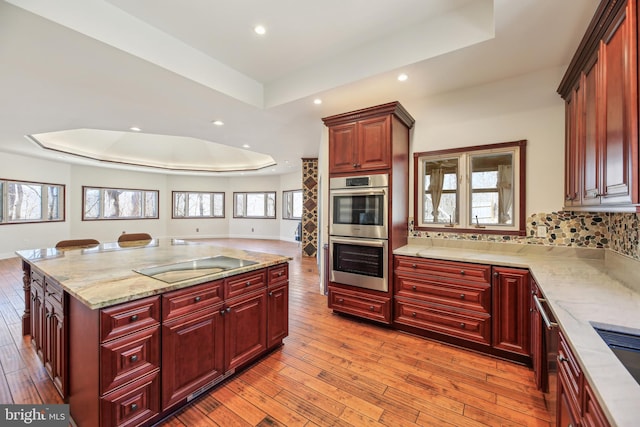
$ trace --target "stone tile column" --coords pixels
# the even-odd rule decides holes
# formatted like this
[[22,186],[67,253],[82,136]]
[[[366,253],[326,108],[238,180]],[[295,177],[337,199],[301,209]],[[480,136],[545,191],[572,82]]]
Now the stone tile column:
[[318,158],[302,158],[302,177],[303,199],[302,226],[301,246],[303,256],[315,257],[317,253],[318,237]]

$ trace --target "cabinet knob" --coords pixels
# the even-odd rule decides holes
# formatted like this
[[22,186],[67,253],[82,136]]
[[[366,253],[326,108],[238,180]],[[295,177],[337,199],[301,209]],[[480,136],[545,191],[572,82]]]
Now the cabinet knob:
[[201,296],[196,296],[194,299],[194,300],[196,303],[200,301],[201,301]]
[[138,405],[136,403],[132,403],[130,406],[130,410],[133,411],[134,411],[138,409]]
[[460,275],[465,275],[465,270],[460,270]]
[[343,298],[339,298],[338,301],[338,303],[342,303],[341,304],[344,302]]
[[499,273],[498,272],[494,272],[493,275],[496,279],[499,275]]
[[374,311],[375,310],[374,306],[371,306],[369,307],[370,311]]
[[466,323],[460,323],[460,328],[464,329],[466,325],[464,324]]
[[246,287],[249,287],[251,284],[250,280],[249,282],[248,280],[245,284]]
[[416,264],[412,264],[411,268],[412,267],[414,269],[418,268],[417,267],[417,265]]
[[283,272],[279,271],[281,272],[278,272],[277,276],[278,274],[278,277],[281,277],[283,274]]
[[130,321],[133,322],[137,321],[138,319],[138,315],[136,314],[131,316],[130,317]]
[[268,293],[269,296],[273,296],[273,292],[272,291]]
[[559,362],[567,362],[570,360],[564,356],[560,354],[557,358]]
[[411,315],[412,317],[416,317],[417,316],[416,312],[412,312]]
[[465,294],[460,294],[460,299],[465,299]]
[[138,360],[138,356],[137,355],[133,355],[130,357],[130,361],[132,362],[136,362]]
[[412,288],[413,291],[416,291],[417,290],[417,286],[415,285],[413,285]]

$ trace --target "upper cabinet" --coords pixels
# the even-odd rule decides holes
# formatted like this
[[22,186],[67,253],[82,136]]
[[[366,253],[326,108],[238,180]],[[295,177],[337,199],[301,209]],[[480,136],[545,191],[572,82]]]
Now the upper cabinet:
[[638,175],[638,84],[637,61],[637,0],[602,0],[561,83],[558,91],[566,102],[565,193],[565,208],[570,210],[640,212],[640,195]]
[[[394,152],[394,144],[403,144],[402,151],[406,151],[407,139],[407,130],[412,127],[414,120],[398,102],[393,102],[387,104],[324,118],[324,123],[329,129],[329,174],[346,174],[377,171],[381,172],[393,168]],[[397,137],[404,134],[402,138]]]

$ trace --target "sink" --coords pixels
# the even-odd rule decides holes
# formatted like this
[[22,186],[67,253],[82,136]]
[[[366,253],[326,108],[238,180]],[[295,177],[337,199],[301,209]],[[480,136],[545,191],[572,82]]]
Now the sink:
[[617,330],[617,328],[603,325],[593,326],[596,331],[638,383],[640,385],[640,331],[625,331]]
[[256,264],[257,262],[232,257],[222,256],[211,257],[176,263],[139,269],[134,269],[135,272],[169,283],[173,283],[235,269]]

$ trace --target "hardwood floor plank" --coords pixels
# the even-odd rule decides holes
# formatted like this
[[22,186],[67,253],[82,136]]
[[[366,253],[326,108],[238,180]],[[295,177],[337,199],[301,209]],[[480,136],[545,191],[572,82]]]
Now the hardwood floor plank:
[[225,386],[222,386],[213,391],[212,395],[220,402],[224,402],[224,406],[243,419],[250,425],[257,425],[267,417],[267,413],[261,410],[249,402],[233,392]]
[[38,404],[43,403],[36,387],[29,373],[26,369],[11,372],[5,375],[11,395],[12,395],[13,403],[21,404],[34,403]]

